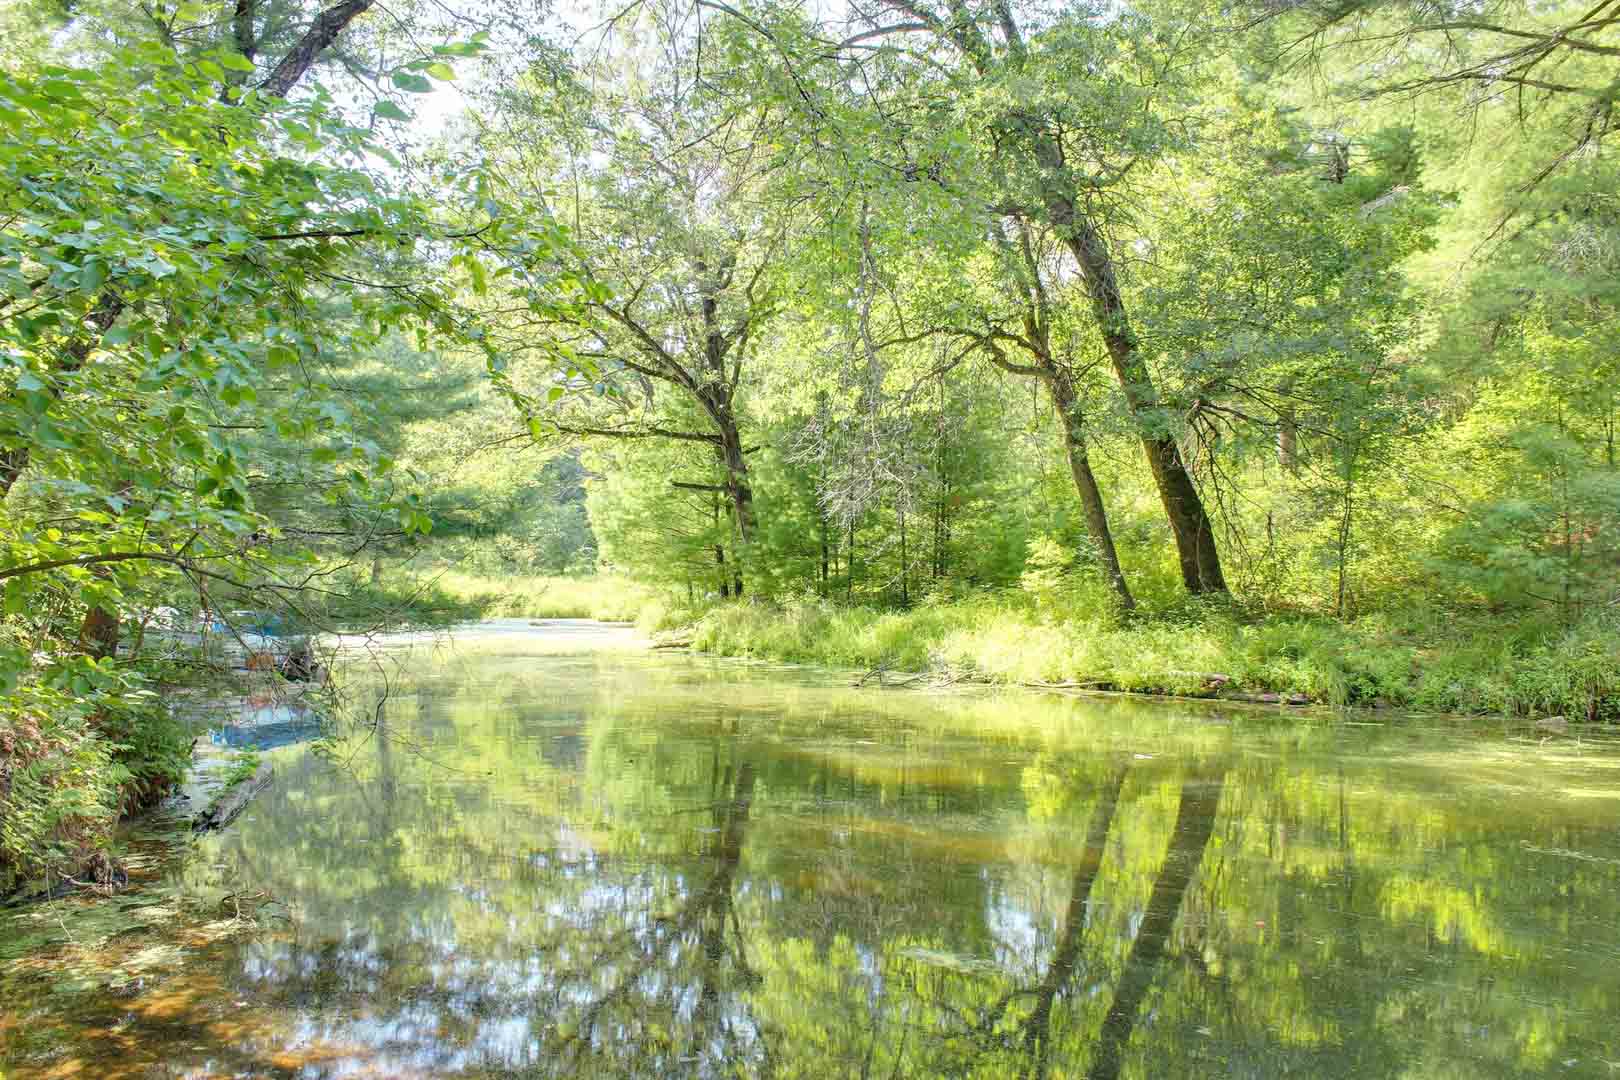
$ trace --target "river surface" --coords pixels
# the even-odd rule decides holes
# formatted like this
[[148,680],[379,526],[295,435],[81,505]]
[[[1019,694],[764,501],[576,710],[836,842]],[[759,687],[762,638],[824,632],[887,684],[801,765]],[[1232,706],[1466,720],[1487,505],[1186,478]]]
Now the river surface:
[[[272,752],[278,779],[227,832],[163,857],[145,903],[165,914],[101,939],[102,975],[76,979],[24,956],[0,980],[0,1076],[23,1077],[1151,1077],[1620,1077],[1620,745],[1431,719],[1316,715],[1137,700],[851,688],[849,675],[632,650],[611,632],[505,629],[356,666],[349,692],[368,726],[332,743],[292,742]],[[213,888],[207,920],[180,899]]]

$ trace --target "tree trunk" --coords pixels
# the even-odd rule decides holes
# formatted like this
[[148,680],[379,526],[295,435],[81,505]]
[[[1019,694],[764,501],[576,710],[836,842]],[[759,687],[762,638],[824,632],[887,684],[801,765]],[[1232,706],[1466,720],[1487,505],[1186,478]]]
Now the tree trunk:
[[909,565],[905,507],[903,498],[896,502],[898,521],[900,545],[901,579],[901,608],[909,607]]
[[846,604],[852,603],[856,552],[856,529],[854,517],[851,516],[848,528],[848,554],[846,568]]
[[1119,289],[1112,257],[1097,226],[1077,207],[1077,198],[1062,177],[1062,150],[1052,136],[1041,134],[1035,137],[1035,155],[1043,173],[1042,198],[1050,217],[1080,267],[1095,320],[1136,425],[1177,544],[1184,585],[1191,594],[1227,592],[1211,522],[1174,439],[1162,426],[1160,402],[1150,373],[1139,351],[1133,328]]
[[1354,478],[1352,450],[1346,446],[1341,452],[1344,456],[1344,487],[1337,536],[1337,578],[1335,615],[1340,620],[1346,619],[1348,600],[1348,563],[1351,556],[1353,513]]
[[1065,435],[1065,448],[1091,539],[1096,546],[1101,567],[1123,610],[1134,611],[1135,603],[1120,566],[1099,487],[1090,466],[1081,411],[1071,377],[1063,369],[1051,369],[1047,380]]
[[93,606],[87,612],[81,625],[78,646],[91,657],[100,660],[116,654],[120,633],[120,620],[116,611],[99,606]]
[[938,421],[937,425],[938,453],[936,466],[938,474],[939,490],[934,523],[931,577],[936,581],[945,577],[947,568],[947,548],[949,537],[949,509],[951,494],[947,431],[947,408],[944,377],[938,380],[939,394]]
[[734,414],[727,402],[705,402],[709,414],[718,431],[720,440],[715,449],[724,474],[723,488],[729,501],[736,539],[733,563],[734,595],[741,598],[744,588],[744,571],[755,529],[753,495],[749,479],[747,462]]
[[1280,409],[1277,437],[1277,454],[1279,465],[1290,474],[1297,471],[1298,462],[1297,439],[1297,418],[1292,405]]
[[825,512],[818,507],[818,516],[820,536],[820,569],[819,594],[824,598],[828,595],[830,572],[830,551],[828,522]]
[[344,0],[320,13],[290,50],[280,60],[259,88],[266,97],[284,98],[303,77],[321,55],[353,20],[371,7],[374,0]]

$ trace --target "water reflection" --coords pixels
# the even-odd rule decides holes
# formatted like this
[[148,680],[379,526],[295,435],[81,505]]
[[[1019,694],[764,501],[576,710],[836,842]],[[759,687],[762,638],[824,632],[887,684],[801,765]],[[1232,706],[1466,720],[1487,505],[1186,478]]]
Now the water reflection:
[[1156,1076],[1611,1075],[1620,992],[1620,752],[1600,747],[1522,745],[1430,728],[1277,727],[1275,720],[1176,706],[851,692],[819,677],[670,658],[487,655],[454,661],[386,703],[383,729],[330,759],[289,747],[276,785],[209,852],[241,887],[268,890],[291,904],[292,920],[175,976],[218,979],[245,1022],[183,1036],[133,1020],[135,1055],[100,1074],[299,1076]]
[[317,739],[322,735],[321,719],[317,712],[301,702],[248,701],[234,721],[208,731],[210,744],[232,748],[250,747],[268,750]]

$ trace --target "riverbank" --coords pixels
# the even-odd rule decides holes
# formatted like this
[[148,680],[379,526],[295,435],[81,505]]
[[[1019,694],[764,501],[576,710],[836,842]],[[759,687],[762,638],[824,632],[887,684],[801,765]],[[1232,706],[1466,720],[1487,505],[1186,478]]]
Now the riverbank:
[[[1180,611],[1130,620],[1069,618],[1011,591],[898,611],[840,607],[814,600],[783,604],[743,603],[716,606],[700,614],[680,636],[696,650],[719,654],[1011,684],[1052,684],[1150,694],[1244,697],[1333,705],[1590,721],[1620,721],[1620,632],[1597,618],[1570,627],[1437,613],[1368,617],[1347,624],[1305,615],[1248,615],[1228,605],[1189,605]],[[650,621],[667,623],[672,611],[658,610]]]
[[1347,622],[1307,612],[1255,612],[1234,604],[1189,602],[1123,619],[1083,587],[987,590],[904,609],[838,604],[816,598],[689,604],[676,595],[615,576],[497,579],[449,571],[430,578],[458,609],[485,617],[634,619],[640,631],[717,655],[744,657],[1009,685],[1057,685],[1135,693],[1305,702],[1338,707],[1366,707],[1587,722],[1620,722],[1620,616],[1603,613],[1566,625],[1553,616],[1415,607],[1400,613],[1372,613]]
[[662,606],[662,591],[615,575],[575,576],[478,574],[455,569],[417,569],[394,567],[377,582],[350,581],[341,597],[327,600],[326,615],[331,625],[381,629],[441,627],[502,618],[549,619],[592,619],[605,622],[634,621],[650,606]]
[[83,666],[86,672],[116,683],[114,692],[88,693],[85,686],[62,680],[21,685],[0,710],[0,885],[0,906],[82,889],[114,890],[123,884],[128,870],[119,837],[126,825],[162,804],[169,819],[191,821],[239,783],[252,783],[258,771],[256,756],[248,745],[211,745],[202,735],[208,730],[256,723],[274,726],[311,712],[301,701],[310,684],[287,682],[273,670],[254,669],[229,650],[217,655],[183,644],[169,655]]

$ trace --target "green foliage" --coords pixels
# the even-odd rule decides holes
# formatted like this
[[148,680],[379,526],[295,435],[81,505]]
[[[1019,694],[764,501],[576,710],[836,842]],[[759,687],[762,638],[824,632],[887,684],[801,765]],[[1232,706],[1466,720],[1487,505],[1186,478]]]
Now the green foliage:
[[0,700],[0,896],[56,874],[105,871],[112,829],[123,815],[153,804],[181,780],[190,761],[191,733],[156,694],[144,675],[107,660],[65,655],[46,665]]
[[837,607],[819,601],[718,605],[697,619],[694,647],[723,654],[868,669],[886,665],[900,672],[927,672],[1006,683],[1058,683],[1137,692],[1211,695],[1217,692],[1302,694],[1316,703],[1356,707],[1402,707],[1432,711],[1611,720],[1620,714],[1620,642],[1611,619],[1591,619],[1561,634],[1531,624],[1506,637],[1494,619],[1477,616],[1463,623],[1443,612],[1415,612],[1405,618],[1368,617],[1350,623],[1291,615],[1249,616],[1220,604],[1196,604],[1119,624],[1109,617],[1107,592],[1095,589],[1097,618],[1052,620],[1046,600],[1028,590],[995,592],[903,612]]
[[[499,374],[482,333],[456,302],[465,288],[479,294],[491,278],[518,277],[541,308],[554,300],[540,262],[563,242],[543,214],[527,214],[517,229],[481,170],[456,166],[419,187],[372,132],[350,125],[320,88],[288,99],[247,89],[248,59],[190,36],[184,48],[154,19],[154,36],[97,34],[98,11],[70,11],[70,29],[0,69],[0,579],[4,581],[5,644],[0,659],[8,746],[0,747],[5,783],[4,882],[100,865],[113,821],[161,796],[184,772],[190,741],[157,699],[143,659],[117,655],[146,641],[151,612],[177,604],[200,616],[238,608],[268,609],[280,620],[310,622],[330,595],[319,554],[421,538],[434,524],[418,480],[398,470],[399,380],[362,377],[403,354],[402,335],[416,335],[419,349],[461,350]],[[442,58],[407,62],[401,78],[450,77]],[[466,408],[466,377],[455,396],[437,379],[442,411]],[[151,636],[169,641],[183,628],[166,615]]]
[[[112,607],[139,582],[164,577],[196,583],[262,580],[277,560],[297,566],[305,558],[298,549],[274,551],[251,539],[275,531],[253,492],[284,480],[256,449],[258,431],[300,451],[297,485],[321,491],[328,503],[389,503],[404,535],[430,528],[417,493],[386,486],[393,460],[354,426],[340,398],[304,374],[335,346],[361,350],[408,324],[459,333],[448,311],[449,289],[428,277],[406,292],[385,285],[347,289],[319,323],[311,320],[308,304],[351,275],[408,272],[407,256],[379,253],[380,267],[334,236],[362,236],[386,253],[433,243],[455,214],[395,190],[363,166],[379,147],[313,102],[226,104],[196,66],[155,44],[132,46],[100,69],[49,69],[39,78],[0,77],[7,226],[0,234],[0,273],[12,296],[0,334],[8,374],[0,404],[0,435],[7,452],[6,490],[27,470],[0,526],[8,612],[23,611],[47,589],[73,589],[86,604]],[[156,124],[163,139],[141,135]]]
[[119,793],[111,746],[92,731],[84,710],[71,708],[73,698],[41,691],[32,694],[12,694],[0,719],[0,878],[0,895],[10,894],[30,882],[66,868],[77,870],[105,847],[118,814]]
[[234,752],[228,757],[226,766],[221,774],[222,790],[227,791],[249,780],[258,770],[261,758],[257,747],[248,747]]
[[551,577],[483,576],[453,570],[434,575],[431,583],[468,610],[483,618],[569,618],[637,622],[649,608],[662,604],[661,590],[607,573],[583,577]]

